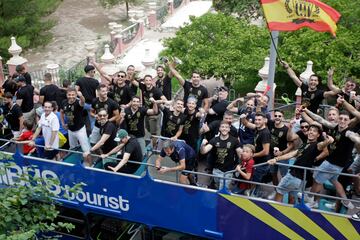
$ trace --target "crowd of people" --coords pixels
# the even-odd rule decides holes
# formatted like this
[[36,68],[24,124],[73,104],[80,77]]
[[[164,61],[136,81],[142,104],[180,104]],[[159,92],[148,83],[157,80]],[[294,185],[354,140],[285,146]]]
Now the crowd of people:
[[[119,71],[111,76],[106,74],[96,62],[92,61],[84,68],[85,75],[72,84],[68,81],[64,81],[61,87],[53,83],[51,74],[46,73],[44,77],[45,84],[40,90],[33,87],[30,75],[23,66],[16,66],[17,73],[7,79],[2,86],[3,98],[3,113],[15,141],[23,143],[23,153],[60,161],[64,154],[60,149],[77,149],[83,151],[83,165],[91,167],[96,166],[111,171],[132,174],[136,172],[144,158],[147,148],[158,149],[160,153],[155,161],[155,167],[160,174],[180,171],[179,183],[197,185],[196,174],[200,161],[206,165],[205,172],[213,174],[213,180],[209,186],[218,189],[225,187],[235,193],[263,197],[258,185],[247,182],[271,182],[278,188],[266,198],[282,202],[284,195],[288,194],[288,203],[295,203],[298,193],[304,186],[310,188],[310,192],[321,193],[324,183],[330,181],[342,199],[336,205],[352,209],[354,205],[349,199],[348,185],[352,187],[352,193],[360,196],[360,137],[358,133],[360,124],[359,99],[356,93],[357,87],[354,79],[348,78],[341,89],[333,84],[334,69],[328,71],[328,91],[321,87],[321,77],[312,74],[307,82],[302,82],[286,62],[280,62],[290,77],[302,92],[302,103],[291,118],[288,125],[282,110],[268,111],[269,98],[266,94],[250,93],[231,102],[228,99],[229,89],[225,86],[218,87],[213,94],[209,94],[208,89],[201,84],[201,76],[196,70],[192,73],[190,81],[184,79],[176,69],[176,64],[170,61],[156,67],[157,76],[146,75],[141,79],[137,78],[134,65],[129,65],[126,71]],[[336,98],[336,104],[325,111],[326,119],[317,114],[323,99]],[[183,89],[183,97],[174,99],[172,93],[172,81],[174,77]],[[317,208],[319,204],[319,197],[308,194],[305,198],[309,207]],[[176,167],[164,167],[161,161],[167,156],[176,163]],[[357,177],[339,177],[339,173],[357,174]],[[104,81],[93,78],[97,70]],[[353,215],[354,220],[360,220],[360,213]],[[34,104],[34,94],[39,96],[38,102]],[[304,168],[315,168],[315,171],[304,171]],[[234,177],[241,181],[233,181]]]

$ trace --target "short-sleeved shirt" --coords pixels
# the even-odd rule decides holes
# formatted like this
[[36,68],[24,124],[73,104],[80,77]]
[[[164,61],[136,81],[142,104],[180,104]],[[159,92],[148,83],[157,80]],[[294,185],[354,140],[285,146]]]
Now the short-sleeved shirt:
[[102,152],[105,154],[109,152],[114,148],[118,145],[117,144],[114,140],[116,136],[117,131],[116,127],[112,122],[108,121],[102,126],[100,126],[100,135],[106,134],[110,136],[109,137],[101,147]]
[[137,138],[143,137],[145,136],[144,123],[144,117],[146,116],[147,112],[147,108],[143,107],[141,107],[135,112],[132,111],[130,106],[124,110],[125,115],[124,118],[125,123],[125,127],[129,134],[129,135],[133,135]]
[[199,108],[202,106],[203,100],[209,97],[207,89],[202,85],[201,85],[197,87],[193,87],[192,83],[188,81],[185,81],[183,88],[184,88],[184,102],[187,102],[187,100],[189,97],[193,97],[197,99],[197,107]]
[[226,110],[227,110],[227,105],[228,107],[229,103],[227,100],[222,100],[224,101],[217,101],[213,102],[211,107],[210,108],[217,114],[211,114],[213,115],[207,114],[206,121],[207,123],[211,123],[212,121],[221,120],[223,119],[223,116]]
[[165,97],[168,99],[166,100],[171,100],[172,96],[172,87],[171,78],[167,75],[165,75],[163,79],[157,79],[156,83],[156,87],[160,89]]
[[14,96],[16,92],[18,87],[17,86],[16,82],[13,80],[7,80],[3,83],[2,88],[4,89],[4,93],[9,92]]
[[152,109],[153,105],[153,103],[148,99],[153,98],[156,100],[160,100],[163,95],[160,89],[155,87],[152,87],[150,90],[146,89],[146,88],[145,84],[141,83],[140,82],[139,87],[142,93],[142,100],[143,106],[149,108],[147,109]]
[[[266,128],[260,130],[256,130],[255,135],[255,140],[254,138],[255,146],[255,153],[261,152],[263,149],[263,144],[270,144],[271,142],[271,134],[268,128],[264,127]],[[254,157],[255,163],[257,164],[265,162],[271,158],[270,154],[268,154],[268,155],[260,157]]]
[[75,84],[77,86],[79,86],[80,90],[83,95],[85,99],[86,103],[91,104],[94,98],[95,100],[96,96],[96,89],[97,89],[99,85],[99,81],[93,78],[86,77],[82,77],[78,79]]
[[[196,156],[195,151],[188,145],[184,142],[180,141],[175,141],[174,144],[174,152],[169,156],[175,163],[179,163],[179,161],[185,159],[186,164],[190,163],[191,165],[194,160]],[[165,157],[166,155],[163,149],[160,153],[161,158],[162,157]]]
[[66,117],[67,123],[69,130],[73,131],[77,131],[81,129],[85,124],[86,116],[84,112],[84,107],[80,105],[79,101],[77,98],[74,103],[70,104],[67,99],[62,104],[62,109]]
[[125,84],[123,87],[120,87],[116,85],[112,88],[114,89],[108,93],[108,97],[112,99],[118,103],[120,105],[124,105],[129,103],[134,95],[133,91],[132,91],[131,87]]
[[[49,145],[51,139],[51,135],[53,131],[59,131],[60,125],[59,121],[55,113],[51,112],[47,117],[44,112],[43,114],[42,114],[38,124],[41,126],[42,133],[45,141],[46,146],[47,145]],[[57,133],[55,139],[51,147],[56,149],[59,148],[59,138]]]
[[[240,168],[245,168],[245,170],[242,170],[246,173],[250,173],[251,174],[250,179],[250,181],[254,171],[253,165],[254,167],[254,161],[255,160],[251,159],[247,161],[242,161],[240,166],[242,167]],[[242,182],[238,182],[240,183],[238,185],[240,189],[249,189],[251,188],[251,184]],[[238,178],[241,179],[245,180],[242,176],[240,173]]]
[[210,153],[211,155],[210,157],[212,164],[213,167],[218,169],[222,171],[222,172],[226,172],[234,169],[237,163],[235,156],[236,156],[236,148],[240,148],[240,144],[237,138],[234,137],[230,135],[229,136],[226,140],[222,140],[219,136],[214,138],[209,141],[209,144],[213,146],[213,147]]
[[20,106],[19,106],[15,103],[14,103],[11,109],[5,109],[4,113],[5,117],[5,118],[10,126],[10,129],[13,131],[19,131],[20,129],[20,122],[19,118],[22,116],[23,116]]
[[273,157],[273,151],[274,147],[278,147],[281,152],[287,148],[287,137],[288,127],[284,125],[283,127],[279,128],[276,127],[274,121],[270,120],[272,121],[268,121],[268,128],[271,134],[270,153]]
[[[214,137],[219,135],[219,130],[221,122],[220,120],[219,120],[211,122],[208,126],[209,128],[209,132],[205,134],[205,138],[209,140],[213,138]],[[230,129],[230,135],[236,138],[238,137],[238,133],[237,129],[233,126],[231,124]]]
[[[130,154],[129,161],[140,162],[138,163],[142,162],[143,157],[140,145],[136,139],[137,138],[131,137],[130,138],[123,148],[124,153],[126,153]],[[126,170],[127,173],[135,173],[140,166],[140,164],[133,163],[127,162],[119,171],[127,169]]]
[[25,79],[25,81],[27,85],[31,85],[32,83],[31,75],[27,72],[23,74],[23,76]]
[[17,92],[17,96],[16,94],[17,99],[22,99],[21,108],[22,112],[25,113],[30,112],[34,107],[33,97],[34,95],[34,88],[32,85],[28,85],[28,84],[23,87],[21,87]]
[[315,113],[317,113],[317,108],[318,110],[319,106],[324,98],[324,90],[317,89],[314,91],[309,91],[309,86],[307,85],[308,84],[302,83],[300,87],[302,92],[302,102],[308,101],[310,104],[307,108],[312,112]]
[[[316,158],[319,154],[320,152],[317,147],[318,142],[309,143],[305,142],[299,147],[297,155],[296,160],[294,163],[295,166],[312,167]],[[290,173],[291,175],[300,179],[303,180],[304,176],[304,171],[303,169],[295,168],[290,168]]]
[[48,84],[50,85],[46,85],[40,89],[40,96],[44,96],[44,103],[48,101],[56,101],[59,89],[56,85],[52,84]]
[[175,115],[173,111],[171,111],[167,108],[164,108],[163,111],[163,118],[161,131],[161,135],[169,138],[175,136],[180,127],[180,126],[184,125],[184,117],[182,113],[181,114],[180,112],[178,116]]
[[[195,115],[198,113],[198,109],[195,109],[194,113],[190,114],[187,108],[186,108],[183,115],[184,117],[183,116],[184,125],[181,137],[180,138],[185,140],[189,143],[188,141],[195,142],[199,137],[199,133],[200,119]],[[191,145],[193,144],[188,144]]]
[[[238,132],[239,137],[241,146],[242,145],[249,144],[254,144],[255,132],[255,130],[247,127],[243,124],[240,122]],[[246,118],[250,123],[254,123],[255,119],[255,112],[252,111],[245,108],[239,108],[238,111],[238,115],[240,115],[244,113],[248,113],[247,117]]]
[[352,151],[354,147],[354,142],[345,136],[345,134],[348,129],[346,129],[340,132],[339,130],[339,126],[336,126],[334,130],[333,132],[332,130],[332,137],[334,138],[334,142],[328,146],[329,151],[329,155],[327,159],[327,161],[331,163],[340,167],[345,167],[347,164],[351,159],[352,155]]
[[[23,141],[32,140],[33,132],[29,130],[25,130],[27,131],[22,132],[18,139],[18,141]],[[35,148],[33,147],[32,147],[27,144],[23,144],[23,154],[27,154],[33,149]]]
[[[116,110],[119,110],[119,106],[115,101],[110,98],[107,98],[107,100],[103,102],[98,98],[94,98],[92,104],[91,108],[95,110],[95,114],[97,114],[98,113],[100,109],[104,109],[107,111],[108,115],[108,119],[112,118],[114,115],[114,113],[112,113]],[[99,123],[96,120],[95,125],[96,127],[100,127]]]

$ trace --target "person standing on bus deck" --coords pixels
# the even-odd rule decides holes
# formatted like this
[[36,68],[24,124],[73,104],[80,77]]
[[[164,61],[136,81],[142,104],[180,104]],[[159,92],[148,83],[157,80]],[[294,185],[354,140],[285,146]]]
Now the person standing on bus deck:
[[[182,141],[178,141],[166,140],[163,145],[161,152],[157,159],[155,161],[155,166],[159,173],[163,174],[167,172],[172,172],[185,170],[190,171],[194,170],[194,165],[196,156],[195,151],[188,145]],[[179,182],[182,184],[189,184],[194,185],[196,184],[190,173],[180,172]],[[161,166],[161,162],[167,155],[170,159],[179,165],[173,167],[169,167]]]

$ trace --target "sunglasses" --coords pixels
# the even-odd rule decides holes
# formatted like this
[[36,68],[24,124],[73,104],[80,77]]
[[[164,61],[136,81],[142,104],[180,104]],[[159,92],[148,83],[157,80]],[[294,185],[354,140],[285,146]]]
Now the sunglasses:
[[125,78],[127,76],[118,74],[117,76],[121,78]]
[[98,117],[106,117],[108,115],[106,114],[98,114]]
[[310,127],[308,126],[300,126],[301,129],[308,129]]
[[274,115],[274,117],[280,117],[281,119],[282,115]]

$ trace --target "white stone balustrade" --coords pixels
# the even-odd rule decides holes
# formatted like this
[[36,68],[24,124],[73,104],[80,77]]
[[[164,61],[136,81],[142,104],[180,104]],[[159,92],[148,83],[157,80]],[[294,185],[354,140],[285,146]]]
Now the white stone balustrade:
[[15,37],[11,37],[11,45],[8,49],[8,51],[12,56],[6,63],[8,66],[9,74],[11,75],[15,73],[17,71],[15,70],[17,65],[23,65],[27,71],[27,67],[26,62],[27,64],[28,60],[20,56],[22,49],[17,43]]

